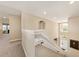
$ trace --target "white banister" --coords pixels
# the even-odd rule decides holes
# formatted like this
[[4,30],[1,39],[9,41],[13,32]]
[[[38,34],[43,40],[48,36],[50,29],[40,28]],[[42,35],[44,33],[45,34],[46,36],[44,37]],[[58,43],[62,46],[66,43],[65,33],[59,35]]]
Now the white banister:
[[[30,57],[28,56],[33,57],[35,56],[35,47],[37,44],[41,44],[42,42],[42,45],[54,51],[59,53],[64,54],[62,52],[64,51],[59,47],[53,43],[49,41],[49,39],[44,30],[22,30],[22,43],[24,51],[26,55],[26,56]],[[59,51],[60,52],[58,52],[58,51]]]

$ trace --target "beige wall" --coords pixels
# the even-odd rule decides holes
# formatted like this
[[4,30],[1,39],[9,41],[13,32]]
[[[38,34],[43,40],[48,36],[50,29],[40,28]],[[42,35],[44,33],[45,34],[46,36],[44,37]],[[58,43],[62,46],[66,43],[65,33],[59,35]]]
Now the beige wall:
[[57,26],[58,24],[52,21],[38,17],[28,14],[24,13],[22,13],[22,29],[33,29],[34,30],[39,28],[39,21],[41,20],[45,21],[46,27],[45,26],[45,31],[46,31],[48,36],[49,36],[51,42],[53,42],[53,39],[57,37],[58,33],[57,35],[58,30],[57,29],[58,27]]
[[21,38],[21,21],[20,16],[9,16],[9,20],[10,28],[10,39],[11,41],[20,40]]
[[78,40],[79,40],[79,17],[73,17],[69,18],[69,39]]
[[[69,21],[69,39],[78,40],[79,42],[79,17],[77,16],[75,17],[70,17],[68,23]],[[79,56],[79,51],[75,49],[71,48],[70,48],[67,53],[68,56],[74,56],[72,57],[76,56]]]

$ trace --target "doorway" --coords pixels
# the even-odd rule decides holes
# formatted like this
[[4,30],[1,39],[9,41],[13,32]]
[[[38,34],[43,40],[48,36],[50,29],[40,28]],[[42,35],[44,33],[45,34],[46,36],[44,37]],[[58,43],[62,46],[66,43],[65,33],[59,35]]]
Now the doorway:
[[9,21],[8,17],[3,17],[2,20],[2,26],[3,34],[9,34],[10,31],[9,26]]
[[9,34],[10,30],[9,29],[9,24],[3,24],[3,34]]
[[69,45],[68,32],[68,22],[61,22],[63,23],[59,23],[59,35],[60,43],[60,47],[64,50],[68,50]]

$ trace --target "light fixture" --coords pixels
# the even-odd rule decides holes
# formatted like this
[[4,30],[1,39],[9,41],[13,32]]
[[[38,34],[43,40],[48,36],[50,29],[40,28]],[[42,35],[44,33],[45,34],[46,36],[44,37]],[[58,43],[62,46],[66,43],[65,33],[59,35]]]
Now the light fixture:
[[75,1],[70,1],[70,4],[73,4],[74,2]]
[[3,18],[7,18],[5,15]]
[[45,15],[48,13],[45,11],[42,13]]

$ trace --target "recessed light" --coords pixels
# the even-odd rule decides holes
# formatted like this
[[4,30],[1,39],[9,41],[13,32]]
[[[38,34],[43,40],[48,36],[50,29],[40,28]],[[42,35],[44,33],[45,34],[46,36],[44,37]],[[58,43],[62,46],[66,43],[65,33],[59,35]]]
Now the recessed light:
[[74,2],[75,1],[70,1],[70,4],[73,4]]
[[7,18],[5,15],[3,18]]
[[42,13],[45,15],[48,13],[45,11]]
[[57,19],[57,17],[54,17],[54,19]]

